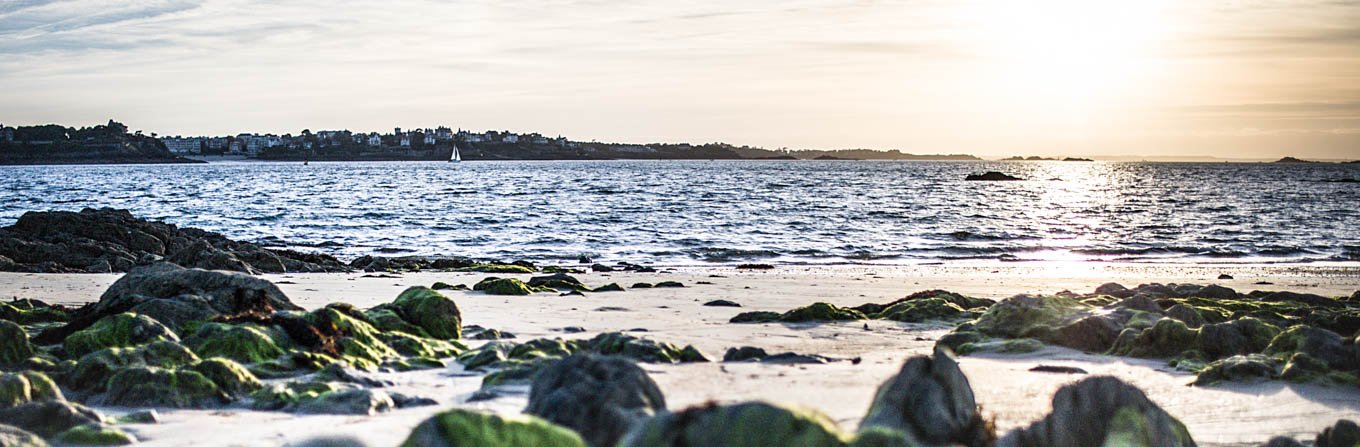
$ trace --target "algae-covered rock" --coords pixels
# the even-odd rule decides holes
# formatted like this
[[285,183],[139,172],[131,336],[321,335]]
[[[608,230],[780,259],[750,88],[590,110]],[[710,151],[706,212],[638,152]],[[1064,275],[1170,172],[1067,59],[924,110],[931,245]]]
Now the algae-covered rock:
[[509,358],[523,360],[527,360],[550,357],[564,357],[570,355],[573,351],[573,347],[569,345],[564,341],[560,339],[554,339],[540,338],[527,341],[521,344],[515,345],[509,354]]
[[85,424],[70,429],[57,435],[53,440],[60,445],[91,446],[109,446],[133,444],[137,442],[136,438],[114,427],[101,424]]
[[879,386],[869,410],[860,426],[860,432],[875,428],[894,430],[902,434],[909,445],[986,445],[996,438],[992,427],[980,414],[969,383],[948,350],[937,348],[931,357],[919,356],[907,360],[897,375]]
[[709,405],[690,408],[676,413],[663,413],[646,421],[620,441],[619,447],[721,446],[732,447],[780,447],[789,446],[812,447],[841,447],[847,443],[849,436],[843,433],[830,418],[816,411],[762,402],[750,402],[728,405]]
[[185,339],[183,343],[201,357],[222,357],[248,364],[264,362],[275,359],[285,354],[284,350],[279,347],[274,339],[287,337],[270,333],[270,329],[252,324],[231,325],[219,323],[205,323],[191,336]]
[[480,291],[493,295],[530,295],[538,290],[517,279],[511,278],[506,278],[488,277],[479,282],[474,285],[473,290]]
[[484,344],[476,349],[464,352],[458,356],[457,361],[463,365],[467,370],[476,369],[488,366],[507,360],[511,351],[515,348],[515,344],[511,342],[499,341],[494,341]]
[[106,392],[91,399],[92,403],[99,405],[134,407],[149,407],[198,408],[220,405],[230,402],[230,398],[205,376],[195,371],[187,369],[167,369],[155,367],[127,367],[119,370],[109,378]]
[[611,283],[606,285],[598,287],[592,290],[592,292],[621,292],[626,290],[623,287],[616,283]]
[[1048,343],[1089,352],[1105,352],[1113,346],[1121,329],[1119,324],[1106,316],[1094,315],[1085,317],[1060,327],[1045,336],[1043,340]]
[[852,309],[839,307],[834,305],[822,302],[818,302],[804,307],[796,308],[780,315],[778,322],[806,322],[829,321],[844,321],[863,320],[868,318],[862,313]]
[[13,407],[0,409],[0,420],[4,423],[46,438],[50,438],[64,431],[77,426],[92,423],[103,423],[103,418],[96,412],[79,404],[64,401],[52,400],[31,402]]
[[35,434],[16,427],[0,423],[0,446],[7,447],[47,447],[48,445],[42,438]]
[[1198,332],[1187,327],[1185,323],[1179,320],[1167,318],[1163,318],[1151,327],[1143,330],[1136,337],[1120,339],[1111,349],[1111,354],[1136,357],[1172,357],[1184,351],[1196,348]]
[[608,355],[617,355],[648,363],[671,363],[704,361],[708,359],[691,346],[679,348],[672,344],[615,332],[601,333],[585,343],[586,349],[596,353]]
[[625,358],[590,355],[575,355],[549,365],[542,369],[533,380],[525,413],[541,417],[546,420],[575,430],[593,447],[611,447],[634,426],[666,407],[664,397],[655,382],[640,368]]
[[271,384],[253,394],[255,410],[285,411],[312,414],[371,415],[395,409],[395,403],[390,395],[382,391],[369,389],[351,384],[335,382],[291,382]]
[[1008,338],[1028,337],[1037,333],[1046,333],[1057,327],[1062,326],[1063,321],[1090,307],[1073,299],[1054,296],[1041,296],[1018,295],[999,302],[989,308],[975,323],[976,330],[989,335]]
[[460,291],[471,290],[466,285],[462,284],[451,284],[443,282],[436,282],[430,286],[431,289],[436,290],[449,290]]
[[1222,358],[1230,356],[1263,352],[1280,332],[1279,328],[1255,318],[1244,318],[1222,323],[1207,324],[1200,328],[1197,343],[1199,349],[1212,359]]
[[338,359],[361,369],[373,369],[388,359],[399,357],[398,353],[382,341],[379,331],[363,319],[362,314],[348,305],[341,303],[334,303],[305,315],[306,320],[319,331],[331,336]]
[[529,274],[534,273],[538,270],[529,266],[517,264],[489,263],[478,263],[471,266],[452,269],[452,271],[465,272],[493,273],[500,274]]
[[878,427],[870,427],[872,428],[863,429],[856,433],[854,437],[848,445],[848,447],[917,447],[917,445],[910,441],[907,434],[900,431]]
[[456,341],[447,341],[421,337],[402,332],[387,332],[379,334],[379,338],[398,353],[402,355],[435,359],[451,357],[457,355],[465,350],[466,346]]
[[70,318],[69,310],[61,306],[54,306],[35,299],[16,299],[6,303],[0,303],[0,320],[6,320],[23,325],[57,322],[67,322]]
[[441,294],[431,289],[423,287],[411,287],[401,293],[390,305],[402,319],[422,329],[432,338],[447,340],[460,339],[462,336],[461,313],[455,302]]
[[578,279],[565,273],[557,273],[549,275],[532,277],[527,283],[530,287],[548,287],[559,290],[589,291],[591,289]]
[[1184,304],[1175,304],[1165,312],[1168,317],[1182,321],[1188,328],[1197,328],[1207,323],[1207,321],[1199,311],[1192,307]]
[[1324,363],[1327,367],[1344,370],[1355,370],[1360,369],[1360,347],[1347,342],[1342,336],[1328,330],[1303,326],[1294,326],[1282,332],[1272,340],[1265,350],[1264,354],[1281,358],[1287,358],[1297,353],[1305,354]]
[[64,400],[62,393],[55,383],[42,372],[34,371],[23,371],[11,373],[0,373],[0,408],[8,408],[34,401],[55,400]]
[[82,356],[70,373],[66,375],[63,384],[76,390],[97,392],[105,390],[111,377],[122,368],[147,366],[172,369],[197,363],[199,359],[194,353],[176,342],[162,341],[132,348],[107,348]]
[[730,323],[761,323],[778,321],[781,315],[780,313],[767,311],[756,311],[752,312],[746,312],[738,314],[729,320]]
[[193,371],[198,372],[215,384],[222,392],[233,398],[243,397],[262,388],[263,385],[255,375],[239,364],[229,359],[223,358],[209,358],[199,362],[191,367]]
[[1291,355],[1280,373],[1280,378],[1289,382],[1304,383],[1323,381],[1341,384],[1349,384],[1353,385],[1358,383],[1357,378],[1353,373],[1331,369],[1326,363],[1304,353],[1300,352]]
[[1233,381],[1237,382],[1267,380],[1279,378],[1281,372],[1278,360],[1259,354],[1237,355],[1221,359],[1208,364],[1200,373],[1192,385],[1208,385],[1223,381]]
[[957,353],[963,345],[967,344],[976,343],[984,341],[987,337],[978,332],[969,330],[964,330],[947,333],[939,338],[936,342],[936,346],[947,347],[952,351]]
[[178,336],[167,327],[147,316],[130,313],[123,313],[103,318],[88,328],[76,332],[67,337],[64,342],[65,349],[70,354],[77,357],[105,348],[135,346],[157,341],[179,341]]
[[1052,412],[1043,419],[1028,426],[1008,433],[996,443],[996,447],[1080,447],[1097,446],[1190,447],[1196,445],[1184,425],[1147,398],[1142,391],[1113,377],[1092,377],[1059,389],[1053,399]]
[[929,298],[904,301],[890,306],[875,315],[875,318],[885,319],[903,322],[923,322],[933,320],[948,320],[958,318],[965,313],[965,309],[942,298]]
[[0,366],[17,365],[34,355],[33,350],[26,332],[21,326],[10,321],[0,320]]
[[463,409],[455,409],[435,415],[419,424],[402,444],[402,447],[586,447],[585,442],[574,431],[531,416],[504,416]]
[[1022,338],[1018,339],[1009,339],[993,340],[965,343],[959,346],[957,353],[961,355],[980,353],[1018,354],[1035,352],[1044,349],[1044,344],[1038,340],[1027,338]]
[[681,288],[686,287],[682,283],[675,281],[661,281],[653,285],[654,288]]

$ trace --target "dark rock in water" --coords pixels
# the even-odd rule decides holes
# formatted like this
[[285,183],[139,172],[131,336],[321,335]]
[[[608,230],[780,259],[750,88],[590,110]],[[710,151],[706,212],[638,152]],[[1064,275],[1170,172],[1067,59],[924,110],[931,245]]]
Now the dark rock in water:
[[532,416],[504,416],[464,409],[453,409],[436,415],[420,423],[401,445],[407,447],[585,447],[585,443],[576,432]]
[[540,371],[535,377],[531,387],[528,404],[524,412],[575,430],[591,447],[612,447],[634,426],[666,408],[664,397],[657,385],[641,368],[625,358],[591,355],[576,355],[554,363]]
[[0,446],[9,447],[45,447],[48,445],[42,438],[35,434],[6,424],[0,424]]
[[1043,340],[1049,343],[1089,352],[1103,352],[1109,350],[1113,345],[1119,334],[1121,328],[1118,323],[1105,316],[1088,316],[1057,329]]
[[60,433],[75,427],[87,424],[99,424],[103,422],[103,418],[95,411],[78,404],[62,401],[50,400],[48,401],[32,402],[0,410],[0,419],[3,423],[38,435],[45,438],[53,437]]
[[1030,368],[1029,371],[1034,372],[1054,373],[1065,374],[1088,374],[1088,372],[1080,368],[1067,366],[1047,365],[1041,365],[1043,364]]
[[1098,295],[1106,295],[1113,296],[1117,298],[1125,298],[1133,296],[1135,292],[1132,291],[1117,283],[1112,282],[1103,284],[1095,289],[1094,293]]
[[744,346],[745,347],[730,348],[724,353],[723,362],[738,362],[742,361],[763,359],[769,355],[764,349],[758,347]]
[[35,338],[38,343],[49,344],[60,342],[72,333],[90,327],[104,317],[129,312],[148,316],[175,330],[180,330],[185,322],[205,320],[217,316],[250,313],[270,314],[278,310],[302,310],[269,281],[240,273],[187,269],[168,263],[137,268],[120,278],[103,293],[98,302],[74,312],[72,321],[66,325],[45,331]]
[[1092,377],[1059,389],[1053,399],[1053,411],[1043,419],[1025,428],[1014,430],[997,441],[996,447],[1081,447],[1105,445],[1136,445],[1170,447],[1190,447],[1196,445],[1184,425],[1147,398],[1142,391],[1113,377]]
[[703,306],[718,307],[742,307],[740,304],[732,301],[719,299],[720,300],[715,300],[704,303]]
[[1235,278],[1231,275],[1227,274],[1220,274],[1217,278],[1217,279],[1222,280],[1231,280]]
[[729,405],[708,404],[673,413],[663,413],[646,421],[619,442],[618,447],[663,447],[686,446],[762,447],[768,446],[841,447],[846,445],[845,437],[830,418],[816,411],[792,408],[764,402],[749,402]]
[[919,356],[907,360],[898,374],[879,387],[869,410],[860,426],[861,431],[875,427],[900,431],[907,439],[907,445],[955,445],[978,446],[990,445],[995,436],[991,425],[980,414],[969,383],[948,351],[937,348],[931,357]]
[[1315,444],[1316,447],[1353,447],[1360,444],[1360,427],[1354,421],[1344,420],[1339,420],[1331,427],[1326,428],[1316,437]]
[[254,273],[313,272],[349,271],[345,264],[328,255],[299,253],[286,250],[272,250],[253,243],[233,241],[219,234],[191,228],[179,228],[173,225],[139,219],[125,210],[87,208],[79,212],[56,211],[46,212],[27,212],[12,226],[0,229],[0,257],[12,261],[0,264],[0,270],[50,273],[125,272],[147,260],[165,260],[186,267],[229,270]]
[[999,172],[993,171],[989,171],[983,174],[974,174],[966,176],[965,181],[1013,181],[1024,180],[1021,178],[1012,176]]
[[1216,285],[1209,285],[1202,288],[1192,296],[1215,299],[1237,299],[1241,297],[1239,293],[1232,289]]
[[34,354],[28,335],[22,327],[10,321],[0,320],[0,367],[20,364]]

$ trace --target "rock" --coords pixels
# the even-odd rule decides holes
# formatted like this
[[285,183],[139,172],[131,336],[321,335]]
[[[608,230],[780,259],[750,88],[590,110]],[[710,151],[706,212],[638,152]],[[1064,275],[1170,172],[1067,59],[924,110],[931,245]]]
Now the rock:
[[471,338],[478,340],[490,340],[513,339],[517,337],[514,334],[493,329],[487,329],[478,332]]
[[616,270],[611,267],[601,264],[594,264],[590,267],[593,272],[612,272]]
[[400,446],[405,447],[586,447],[585,442],[574,431],[531,416],[503,416],[463,409],[453,409],[436,415],[420,423]]
[[0,419],[3,423],[32,433],[45,438],[51,438],[62,432],[80,425],[103,422],[103,418],[96,412],[81,405],[64,401],[49,400],[31,402],[21,405],[5,409],[0,409]]
[[1197,386],[1213,384],[1222,381],[1232,381],[1237,382],[1246,381],[1271,380],[1279,378],[1281,371],[1276,361],[1263,355],[1253,354],[1251,355],[1237,355],[1212,362],[1200,372],[1197,378],[1192,384]]
[[652,283],[642,282],[637,282],[639,283],[634,283],[631,287],[631,288],[636,289],[641,289],[654,288],[654,285]]
[[1197,343],[1199,349],[1211,359],[1221,358],[1236,355],[1256,353],[1263,351],[1280,332],[1278,328],[1254,318],[1243,318],[1223,323],[1206,324],[1200,328]]
[[760,323],[777,321],[781,315],[777,312],[761,311],[754,312],[745,312],[737,315],[728,321],[731,323]]
[[1119,324],[1105,316],[1088,316],[1059,328],[1044,338],[1045,342],[1056,345],[1063,346],[1088,352],[1105,352],[1113,346],[1119,334],[1120,328]]
[[1196,293],[1193,296],[1212,299],[1238,299],[1241,295],[1233,289],[1216,285],[1209,285],[1202,288]]
[[219,234],[190,228],[180,229],[173,225],[137,219],[125,210],[87,208],[79,212],[54,211],[48,212],[27,212],[12,226],[0,229],[0,258],[10,262],[0,262],[0,269],[11,271],[42,272],[48,273],[125,272],[146,259],[166,259],[186,267],[223,268],[244,272],[282,273],[286,271],[335,272],[348,270],[344,264],[329,255],[300,253],[287,250],[270,250],[256,244],[233,241]]
[[10,425],[0,424],[0,446],[7,447],[47,447],[48,445],[42,438],[37,435]]
[[1034,335],[1042,335],[1062,325],[1065,320],[1077,314],[1088,306],[1069,298],[1050,296],[1042,296],[1018,295],[999,302],[988,309],[975,323],[977,330],[987,335],[1009,338],[1019,338]]
[[1264,351],[1266,355],[1282,358],[1286,358],[1296,353],[1304,354],[1323,363],[1329,368],[1350,371],[1360,370],[1360,349],[1349,343],[1341,336],[1328,330],[1303,326],[1294,326],[1282,332],[1272,340]]
[[508,342],[488,342],[477,349],[469,351],[459,355],[457,360],[467,369],[477,369],[507,360],[511,351],[515,347],[514,343]]
[[104,317],[89,327],[73,333],[64,340],[64,346],[67,352],[76,358],[98,350],[111,347],[130,347],[157,341],[179,341],[179,337],[171,330],[152,318],[132,313],[123,313]]
[[950,320],[958,318],[966,312],[963,308],[942,298],[929,298],[927,299],[918,299],[900,302],[892,305],[883,310],[874,317],[902,322],[922,322],[934,320]]
[[1094,293],[1098,295],[1106,295],[1113,296],[1117,298],[1127,298],[1132,296],[1136,293],[1117,283],[1112,282],[1103,284],[1095,289]]
[[6,303],[0,303],[0,320],[6,320],[23,325],[53,322],[68,322],[70,317],[70,309],[63,306],[54,306],[35,299],[16,299]]
[[611,447],[634,426],[656,413],[665,410],[665,400],[656,383],[639,367],[624,358],[587,355],[576,355],[554,363],[541,370],[533,380],[525,413],[576,430],[588,444],[594,447]]
[[944,335],[935,343],[937,347],[941,346],[949,348],[951,351],[958,352],[963,345],[983,342],[987,338],[979,332],[968,330],[956,330],[955,332],[951,332]]
[[1339,420],[1331,427],[1326,428],[1315,438],[1315,447],[1353,447],[1360,444],[1360,427],[1354,421],[1344,420]]
[[120,370],[132,367],[155,367],[172,369],[197,363],[200,359],[185,347],[174,342],[163,341],[132,348],[108,348],[82,356],[71,372],[65,375],[63,385],[78,391],[100,392],[105,390],[110,378]]
[[34,354],[28,335],[22,327],[10,321],[0,320],[0,367],[20,364]]
[[1044,349],[1043,343],[1037,340],[1028,338],[1020,338],[1018,339],[1008,339],[967,343],[960,346],[957,352],[961,355],[965,355],[977,353],[992,353],[1015,354],[1035,352]]
[[85,424],[68,430],[57,435],[53,440],[60,445],[93,446],[108,446],[133,444],[137,442],[136,438],[114,427],[101,424]]
[[392,410],[397,407],[392,398],[385,392],[367,389],[345,389],[323,393],[312,399],[305,399],[297,405],[295,411],[302,414],[332,414],[355,415],[372,415]]
[[277,310],[303,310],[291,302],[276,286],[266,280],[239,273],[186,269],[171,264],[162,263],[135,269],[118,280],[103,293],[97,303],[77,311],[69,324],[42,332],[35,340],[43,344],[59,343],[71,334],[91,326],[107,316],[130,312],[148,316],[174,330],[182,330],[185,323],[204,320],[217,316],[250,313],[270,314]]
[[208,358],[192,366],[191,369],[208,379],[222,392],[232,399],[243,397],[264,387],[255,375],[239,364],[231,360],[223,358]]
[[286,353],[275,342],[275,337],[286,339],[286,334],[271,334],[271,329],[252,324],[244,324],[232,325],[220,323],[205,323],[191,336],[185,339],[183,343],[201,357],[222,357],[246,364],[260,363],[275,359]]
[[819,302],[811,305],[794,309],[784,313],[779,317],[778,321],[785,322],[808,322],[831,321],[850,321],[868,319],[865,315],[853,309],[843,308],[823,302]]
[[1025,428],[1015,430],[1005,435],[996,443],[996,447],[1065,447],[1108,446],[1141,446],[1188,447],[1196,445],[1184,425],[1148,399],[1142,391],[1113,377],[1091,377],[1059,389],[1053,399],[1053,411],[1043,419]]
[[527,284],[532,287],[548,287],[559,290],[589,291],[591,289],[586,286],[578,279],[570,275],[563,273],[552,274],[552,275],[532,277]]
[[488,277],[474,285],[473,290],[480,291],[493,295],[529,295],[537,291],[518,279],[510,278],[506,278]]
[[297,443],[290,443],[289,447],[366,447],[366,444],[356,438],[345,436],[320,436],[307,439]]
[[1089,374],[1086,370],[1080,368],[1067,366],[1055,365],[1045,365],[1041,364],[1031,368],[1027,371],[1036,372],[1067,374]]
[[1111,307],[1121,309],[1127,309],[1140,311],[1157,314],[1162,314],[1162,308],[1153,299],[1146,295],[1136,295],[1121,300],[1107,307]]
[[722,362],[736,362],[752,360],[760,360],[770,355],[763,349],[758,347],[744,346],[742,347],[730,348],[725,352]]
[[1335,308],[1342,307],[1346,307],[1344,303],[1335,299],[1313,294],[1308,294],[1282,291],[1265,295],[1258,298],[1260,301],[1269,302],[1292,302],[1314,306]]
[[11,373],[0,373],[0,408],[9,408],[30,402],[51,400],[64,401],[64,396],[56,384],[42,372],[36,371],[22,371]]
[[1190,328],[1198,328],[1206,323],[1205,318],[1196,310],[1193,307],[1182,304],[1177,304],[1166,310],[1165,314],[1169,317],[1180,321]]
[[119,370],[108,379],[108,391],[89,400],[95,405],[139,407],[206,408],[228,403],[231,399],[214,384],[212,380],[195,371],[184,369],[166,369],[154,367],[127,367]]
[[[1172,357],[1187,350],[1195,349],[1198,333],[1179,320],[1164,318],[1149,328],[1141,331],[1137,336],[1132,339],[1121,337],[1110,350],[1111,354],[1126,356],[1150,358],[1159,358]],[[1137,329],[1125,329],[1130,332]]]
[[122,416],[117,418],[118,424],[155,424],[160,423],[160,417],[157,411],[153,409],[130,412]]
[[723,446],[728,447],[763,447],[788,446],[811,447],[840,447],[845,445],[845,436],[828,417],[816,411],[761,402],[750,402],[728,405],[709,404],[673,413],[664,413],[648,420],[621,440],[617,447]]
[[461,313],[455,302],[439,293],[431,289],[423,287],[411,287],[402,292],[393,302],[384,306],[393,310],[405,321],[422,329],[424,333],[415,335],[427,336],[442,340],[453,340],[460,339],[462,334]]
[[1305,447],[1304,445],[1291,438],[1280,436],[1271,438],[1267,443],[1259,445],[1259,447]]
[[662,281],[657,283],[652,287],[657,288],[681,288],[686,287],[682,283],[675,281]]
[[598,287],[590,291],[593,292],[621,292],[625,290],[624,288],[616,283],[611,283],[606,285]]
[[989,171],[983,174],[974,174],[966,176],[965,181],[1015,181],[1024,180],[1021,178],[1012,176],[999,172],[993,171]]
[[1231,275],[1227,274],[1222,274],[1218,275],[1217,279],[1222,280],[1231,280],[1235,278]]
[[736,266],[736,269],[743,270],[769,270],[776,268],[770,264],[760,264],[762,263],[751,264],[740,264]]
[[907,360],[897,375],[879,387],[867,414],[860,424],[860,431],[876,426],[899,431],[905,434],[909,444],[932,445],[952,445],[959,444],[973,446],[989,445],[995,437],[989,422],[980,415],[969,383],[948,351],[937,348],[931,357],[919,356]]
[[617,355],[648,363],[675,363],[705,362],[709,360],[690,345],[682,349],[669,343],[659,342],[653,340],[616,332],[611,332],[600,334],[584,343],[585,348],[594,353],[609,355]]
[[720,299],[703,303],[703,306],[716,307],[742,307],[741,304],[732,301]]

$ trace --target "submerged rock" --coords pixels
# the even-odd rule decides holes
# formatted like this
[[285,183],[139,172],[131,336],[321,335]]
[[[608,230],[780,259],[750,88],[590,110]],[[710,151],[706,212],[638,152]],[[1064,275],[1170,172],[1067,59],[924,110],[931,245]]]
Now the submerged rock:
[[436,415],[420,423],[400,446],[405,447],[586,447],[585,443],[578,434],[571,430],[531,416],[503,416],[464,409],[454,409]]
[[1012,176],[999,172],[993,171],[989,171],[983,174],[970,174],[965,177],[965,181],[1015,181],[1024,180],[1021,178]]
[[1053,398],[1053,411],[1049,415],[1025,428],[1015,430],[1005,435],[996,443],[996,447],[1076,447],[1101,446],[1192,447],[1196,445],[1183,424],[1149,400],[1142,391],[1113,377],[1094,377],[1060,388]]
[[656,383],[640,368],[624,358],[589,355],[576,355],[554,363],[541,370],[534,378],[525,412],[575,430],[591,447],[611,447],[634,426],[658,412],[666,410],[665,400]]
[[910,445],[952,445],[987,446],[996,438],[993,429],[979,412],[969,382],[947,350],[937,348],[931,357],[919,356],[907,360],[897,375],[879,387],[869,410],[860,426],[861,431],[871,428],[884,428],[902,432]]
[[841,432],[831,419],[817,411],[761,402],[749,402],[729,405],[709,405],[694,407],[675,413],[664,413],[650,419],[628,434],[617,446],[622,447],[722,446],[729,447],[779,447],[788,446],[811,447],[843,447],[850,437]]

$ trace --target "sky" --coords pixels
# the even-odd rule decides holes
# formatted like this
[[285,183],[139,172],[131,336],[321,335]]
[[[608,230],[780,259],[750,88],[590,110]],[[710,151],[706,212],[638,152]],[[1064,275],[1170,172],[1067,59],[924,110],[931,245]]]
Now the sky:
[[690,0],[400,0],[364,1],[308,0],[0,0],[0,123],[10,125],[57,123],[79,127],[112,119],[160,135],[216,135],[334,129],[372,131],[433,126],[537,132],[585,141],[727,143],[791,149],[875,148],[920,153],[970,153],[985,156],[1167,156],[1360,158],[1360,1],[1350,0],[994,0]]

